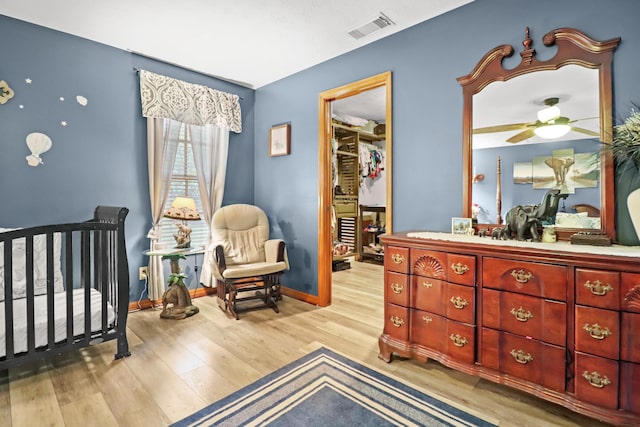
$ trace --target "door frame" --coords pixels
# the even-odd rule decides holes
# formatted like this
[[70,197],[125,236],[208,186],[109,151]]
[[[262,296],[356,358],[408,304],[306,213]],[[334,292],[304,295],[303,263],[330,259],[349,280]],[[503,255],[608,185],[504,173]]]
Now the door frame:
[[318,180],[319,184],[318,217],[318,306],[327,306],[331,304],[332,294],[332,255],[333,251],[331,221],[332,197],[332,161],[331,102],[340,99],[346,98],[368,90],[384,86],[386,90],[385,121],[386,119],[385,144],[386,207],[385,220],[386,233],[392,233],[392,75],[391,71],[382,73],[320,93],[318,109],[319,113],[318,125],[319,159]]

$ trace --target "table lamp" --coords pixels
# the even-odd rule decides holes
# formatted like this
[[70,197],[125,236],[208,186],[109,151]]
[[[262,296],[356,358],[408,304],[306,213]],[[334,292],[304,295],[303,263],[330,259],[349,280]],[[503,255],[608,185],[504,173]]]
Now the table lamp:
[[179,196],[174,199],[169,209],[165,212],[164,217],[173,219],[182,220],[177,223],[178,231],[174,236],[177,244],[176,248],[189,248],[191,241],[190,236],[192,229],[187,225],[187,221],[192,220],[199,220],[201,219],[194,199],[189,197],[181,197]]

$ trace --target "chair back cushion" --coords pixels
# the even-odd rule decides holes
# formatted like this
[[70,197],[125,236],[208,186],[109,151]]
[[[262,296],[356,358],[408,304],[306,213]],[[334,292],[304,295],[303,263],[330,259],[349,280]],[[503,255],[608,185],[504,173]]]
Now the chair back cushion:
[[214,213],[211,230],[213,244],[222,246],[224,251],[226,264],[228,265],[252,263],[265,261],[265,243],[269,237],[269,224],[266,214],[258,207],[246,204],[235,204],[220,208]]

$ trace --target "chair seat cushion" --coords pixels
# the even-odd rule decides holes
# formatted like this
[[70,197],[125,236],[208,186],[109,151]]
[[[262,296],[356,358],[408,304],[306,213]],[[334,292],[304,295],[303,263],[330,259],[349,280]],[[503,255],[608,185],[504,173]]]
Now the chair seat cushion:
[[287,269],[287,264],[282,261],[280,262],[262,262],[238,265],[231,265],[226,268],[223,273],[223,277],[229,279],[243,278],[247,277],[258,276],[280,272]]

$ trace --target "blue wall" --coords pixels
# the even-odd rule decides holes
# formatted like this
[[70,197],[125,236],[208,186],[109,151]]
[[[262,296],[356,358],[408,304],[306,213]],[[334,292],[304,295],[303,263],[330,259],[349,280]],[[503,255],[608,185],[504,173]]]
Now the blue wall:
[[[286,238],[292,269],[283,279],[285,285],[310,294],[317,294],[318,124],[318,93],[389,70],[393,71],[393,161],[394,231],[422,229],[449,231],[451,217],[460,215],[462,207],[461,137],[462,91],[455,78],[468,74],[484,53],[498,45],[510,43],[519,51],[527,25],[541,58],[548,54],[540,40],[543,34],[558,27],[576,27],[596,39],[623,37],[614,57],[614,114],[621,117],[629,112],[631,102],[640,100],[638,73],[640,66],[640,2],[636,0],[537,0],[477,0],[471,4],[254,91],[110,47],[0,16],[0,40],[4,40],[0,76],[16,90],[16,97],[0,108],[2,153],[0,159],[0,226],[10,227],[81,220],[89,216],[96,204],[125,205],[131,210],[127,223],[127,242],[131,265],[132,299],[136,300],[143,294],[136,267],[146,264],[147,232],[150,226],[147,181],[145,122],[140,113],[138,80],[132,68],[140,68],[241,95],[244,130],[240,135],[232,134],[224,204],[244,202],[260,205],[271,218],[273,236]],[[45,164],[35,168],[28,167],[24,158],[28,153],[24,137],[35,130],[50,134],[55,146],[43,156]],[[292,145],[290,156],[268,157],[267,144],[269,127],[283,123],[292,124]],[[83,109],[74,102],[75,95],[87,96],[89,104]],[[619,222],[630,222],[622,209],[617,215]],[[61,119],[70,122],[66,128],[59,125]],[[193,273],[193,265],[187,265],[187,274]],[[26,86],[25,77],[34,81]]]
[[[146,235],[150,227],[150,206],[148,187],[146,136],[146,121],[141,114],[138,77],[133,68],[143,69],[240,95],[242,109],[243,133],[231,135],[224,203],[253,203],[254,184],[253,175],[254,91],[249,89],[83,39],[40,27],[0,15],[0,38],[3,42],[0,79],[6,81],[15,91],[15,97],[0,107],[0,197],[0,227],[17,227],[89,220],[97,204],[125,206],[131,209],[125,225],[131,275],[131,299],[135,301],[146,296],[143,283],[138,280],[137,267],[149,264],[144,252],[149,247]],[[30,132],[41,132],[50,136],[53,142],[52,149],[42,155],[44,164],[34,168],[27,165],[25,158],[30,153],[24,139]],[[89,99],[86,107],[80,106],[75,99],[78,94]],[[196,257],[190,257],[187,274],[193,270]],[[59,124],[62,120],[69,122],[65,128]],[[197,262],[201,264],[203,256],[197,256]],[[196,280],[191,273],[192,287]]]
[[[461,214],[462,168],[462,91],[455,78],[468,74],[487,51],[501,44],[511,44],[519,53],[526,26],[530,27],[534,45],[542,58],[550,56],[540,40],[544,33],[559,27],[574,27],[599,40],[620,36],[622,41],[614,56],[614,113],[621,115],[628,113],[632,101],[640,99],[638,72],[640,68],[640,25],[636,22],[640,12],[640,2],[636,0],[619,0],[608,2],[597,0],[539,0],[535,2],[520,0],[476,0],[475,2],[287,78],[258,89],[256,93],[255,202],[280,224],[279,232],[288,242],[292,271],[282,278],[287,286],[317,295],[318,125],[318,93],[389,70],[393,72],[393,231],[406,231],[415,229],[449,231],[451,218]],[[268,158],[266,144],[269,127],[282,122],[290,122],[292,126],[291,156]],[[515,65],[520,59],[516,52],[513,59]]]

